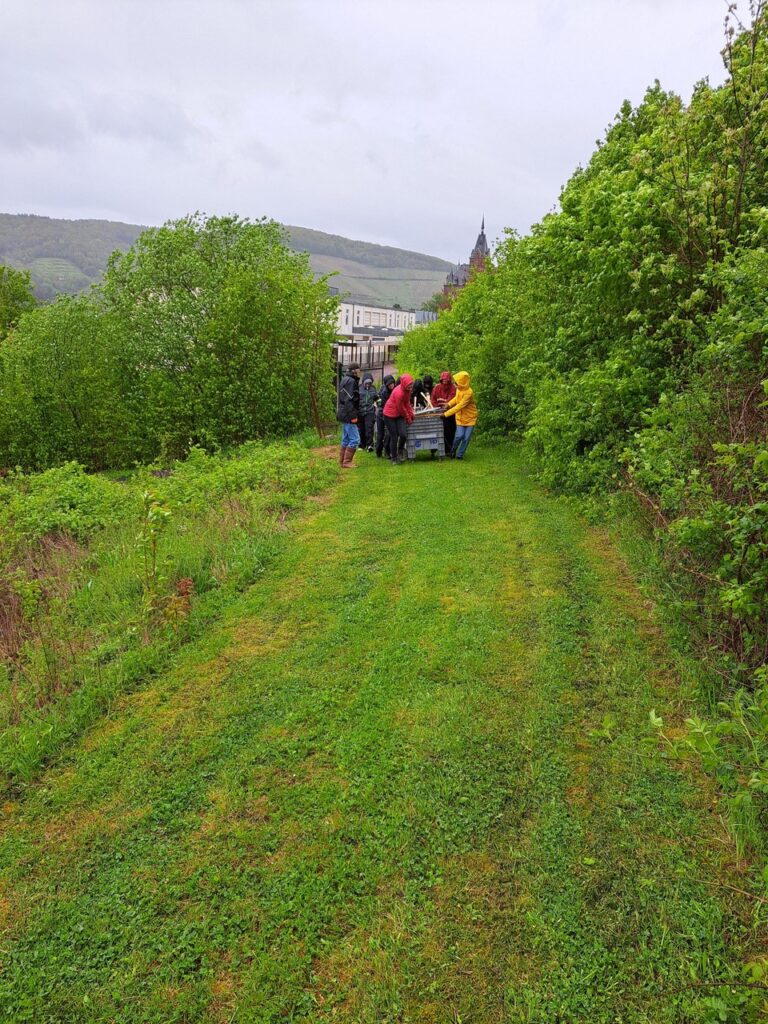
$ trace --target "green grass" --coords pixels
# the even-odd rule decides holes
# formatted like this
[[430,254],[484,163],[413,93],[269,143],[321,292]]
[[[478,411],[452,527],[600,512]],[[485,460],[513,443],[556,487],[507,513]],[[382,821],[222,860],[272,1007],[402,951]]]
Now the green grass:
[[[258,579],[285,541],[287,517],[336,478],[336,466],[297,439],[288,443],[246,444],[228,455],[210,456],[197,449],[159,477],[148,466],[120,474],[89,476],[76,463],[33,475],[15,474],[0,482],[0,602],[8,602],[13,614],[0,614],[0,776],[5,790],[23,788],[62,747],[98,719],[119,695],[166,668],[183,644],[200,635],[244,589]],[[152,544],[141,496],[149,492],[162,515],[153,532],[157,545],[154,567],[148,577],[146,557]],[[191,601],[179,596],[179,585],[192,590]],[[19,597],[24,614],[19,622]]]
[[738,986],[743,962],[758,957],[764,935],[753,903],[733,890],[747,886],[707,784],[644,744],[651,706],[676,719],[678,687],[655,616],[607,538],[535,488],[511,452],[474,443],[464,464],[423,462],[396,468],[365,455],[329,499],[303,518],[258,582],[147,686],[123,698],[23,798],[4,807],[0,879],[3,925],[0,1015],[18,1022],[434,1022],[528,1022],[532,1024],[623,1024],[760,1020],[760,991]]

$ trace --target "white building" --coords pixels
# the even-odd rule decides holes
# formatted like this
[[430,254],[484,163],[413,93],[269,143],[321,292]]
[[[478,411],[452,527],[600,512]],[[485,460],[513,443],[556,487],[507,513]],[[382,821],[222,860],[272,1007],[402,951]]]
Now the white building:
[[387,306],[343,300],[339,303],[337,323],[337,333],[342,340],[366,342],[381,340],[392,336],[390,332],[401,334],[416,325],[416,312],[412,310],[405,310]]
[[393,361],[405,331],[415,326],[417,321],[417,311],[349,300],[344,300],[339,303],[337,322],[338,343],[335,347],[335,356],[338,364],[342,366],[357,362],[367,369],[382,368]]

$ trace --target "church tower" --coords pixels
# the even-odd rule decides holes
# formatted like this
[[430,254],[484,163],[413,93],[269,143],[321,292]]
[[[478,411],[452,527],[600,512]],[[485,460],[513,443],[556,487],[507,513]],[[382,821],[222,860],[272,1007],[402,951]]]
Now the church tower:
[[458,293],[469,281],[473,273],[480,273],[486,270],[490,257],[490,250],[485,233],[483,215],[480,232],[470,256],[469,263],[460,263],[448,273],[443,289],[445,306],[449,306]]
[[479,272],[486,269],[487,261],[490,255],[490,249],[487,242],[484,226],[484,216],[483,214],[481,229],[474,247],[470,256],[470,267]]

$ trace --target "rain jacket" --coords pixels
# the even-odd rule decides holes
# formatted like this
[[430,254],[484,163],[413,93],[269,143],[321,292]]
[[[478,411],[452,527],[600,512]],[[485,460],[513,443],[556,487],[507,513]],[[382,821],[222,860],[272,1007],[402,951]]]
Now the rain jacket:
[[359,416],[359,381],[350,371],[346,371],[339,384],[337,399],[337,421],[344,423],[350,423],[356,421]]
[[[383,379],[381,387],[378,394],[379,406],[379,410],[383,415],[383,408],[395,387],[395,379],[393,375],[387,374]],[[390,391],[389,385],[391,382],[392,388]]]
[[455,415],[457,426],[473,426],[477,423],[478,413],[473,391],[470,386],[470,377],[468,373],[461,371],[453,375],[457,386],[457,393],[444,409],[445,416]]
[[[359,402],[360,412],[362,416],[368,415],[374,412],[378,394],[373,383],[373,378],[370,374],[366,374],[363,378],[359,391]],[[371,387],[366,387],[366,381],[371,381]]]
[[408,424],[414,420],[414,413],[411,403],[411,395],[413,379],[409,374],[403,374],[400,379],[400,383],[394,389],[384,406],[384,415],[391,418],[403,417]]
[[440,381],[433,389],[431,395],[432,404],[437,408],[442,402],[446,404],[450,402],[455,396],[457,391],[456,386],[452,381],[450,373],[446,371],[440,374]]

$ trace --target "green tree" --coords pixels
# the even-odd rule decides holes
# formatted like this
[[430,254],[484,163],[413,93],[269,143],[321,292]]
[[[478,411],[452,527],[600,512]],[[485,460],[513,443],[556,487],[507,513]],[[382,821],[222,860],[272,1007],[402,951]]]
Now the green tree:
[[98,304],[86,297],[60,297],[56,302],[25,316],[0,349],[0,463],[41,469],[73,459],[93,468],[125,464],[134,458],[126,409],[120,395],[119,367],[108,322]]
[[422,303],[421,309],[426,311],[438,313],[439,312],[447,307],[446,297],[442,291],[437,291],[428,299]]
[[32,289],[29,271],[20,271],[10,267],[0,265],[0,340],[7,336],[10,330],[15,327],[22,314],[34,308],[36,304]]
[[192,444],[210,447],[235,444],[250,438],[296,433],[330,409],[330,346],[334,338],[335,299],[329,298],[325,281],[315,282],[306,255],[287,249],[281,229],[275,222],[193,216],[145,232],[128,252],[113,254],[102,285],[85,297],[62,299],[25,317],[0,350],[0,462],[39,468],[72,458],[94,468],[153,459],[162,453],[182,456]]
[[[287,249],[282,229],[275,222],[193,216],[145,232],[127,254],[115,254],[106,271],[103,289],[106,311],[118,332],[123,398],[129,409],[138,451],[144,456],[156,455],[158,444],[171,454],[182,454],[190,444],[217,445],[237,443],[248,438],[295,432],[310,423],[311,391],[329,376],[316,365],[326,366],[335,335],[333,319],[337,300],[328,296],[325,280],[314,282],[307,255]],[[318,396],[327,407],[328,393]]]

